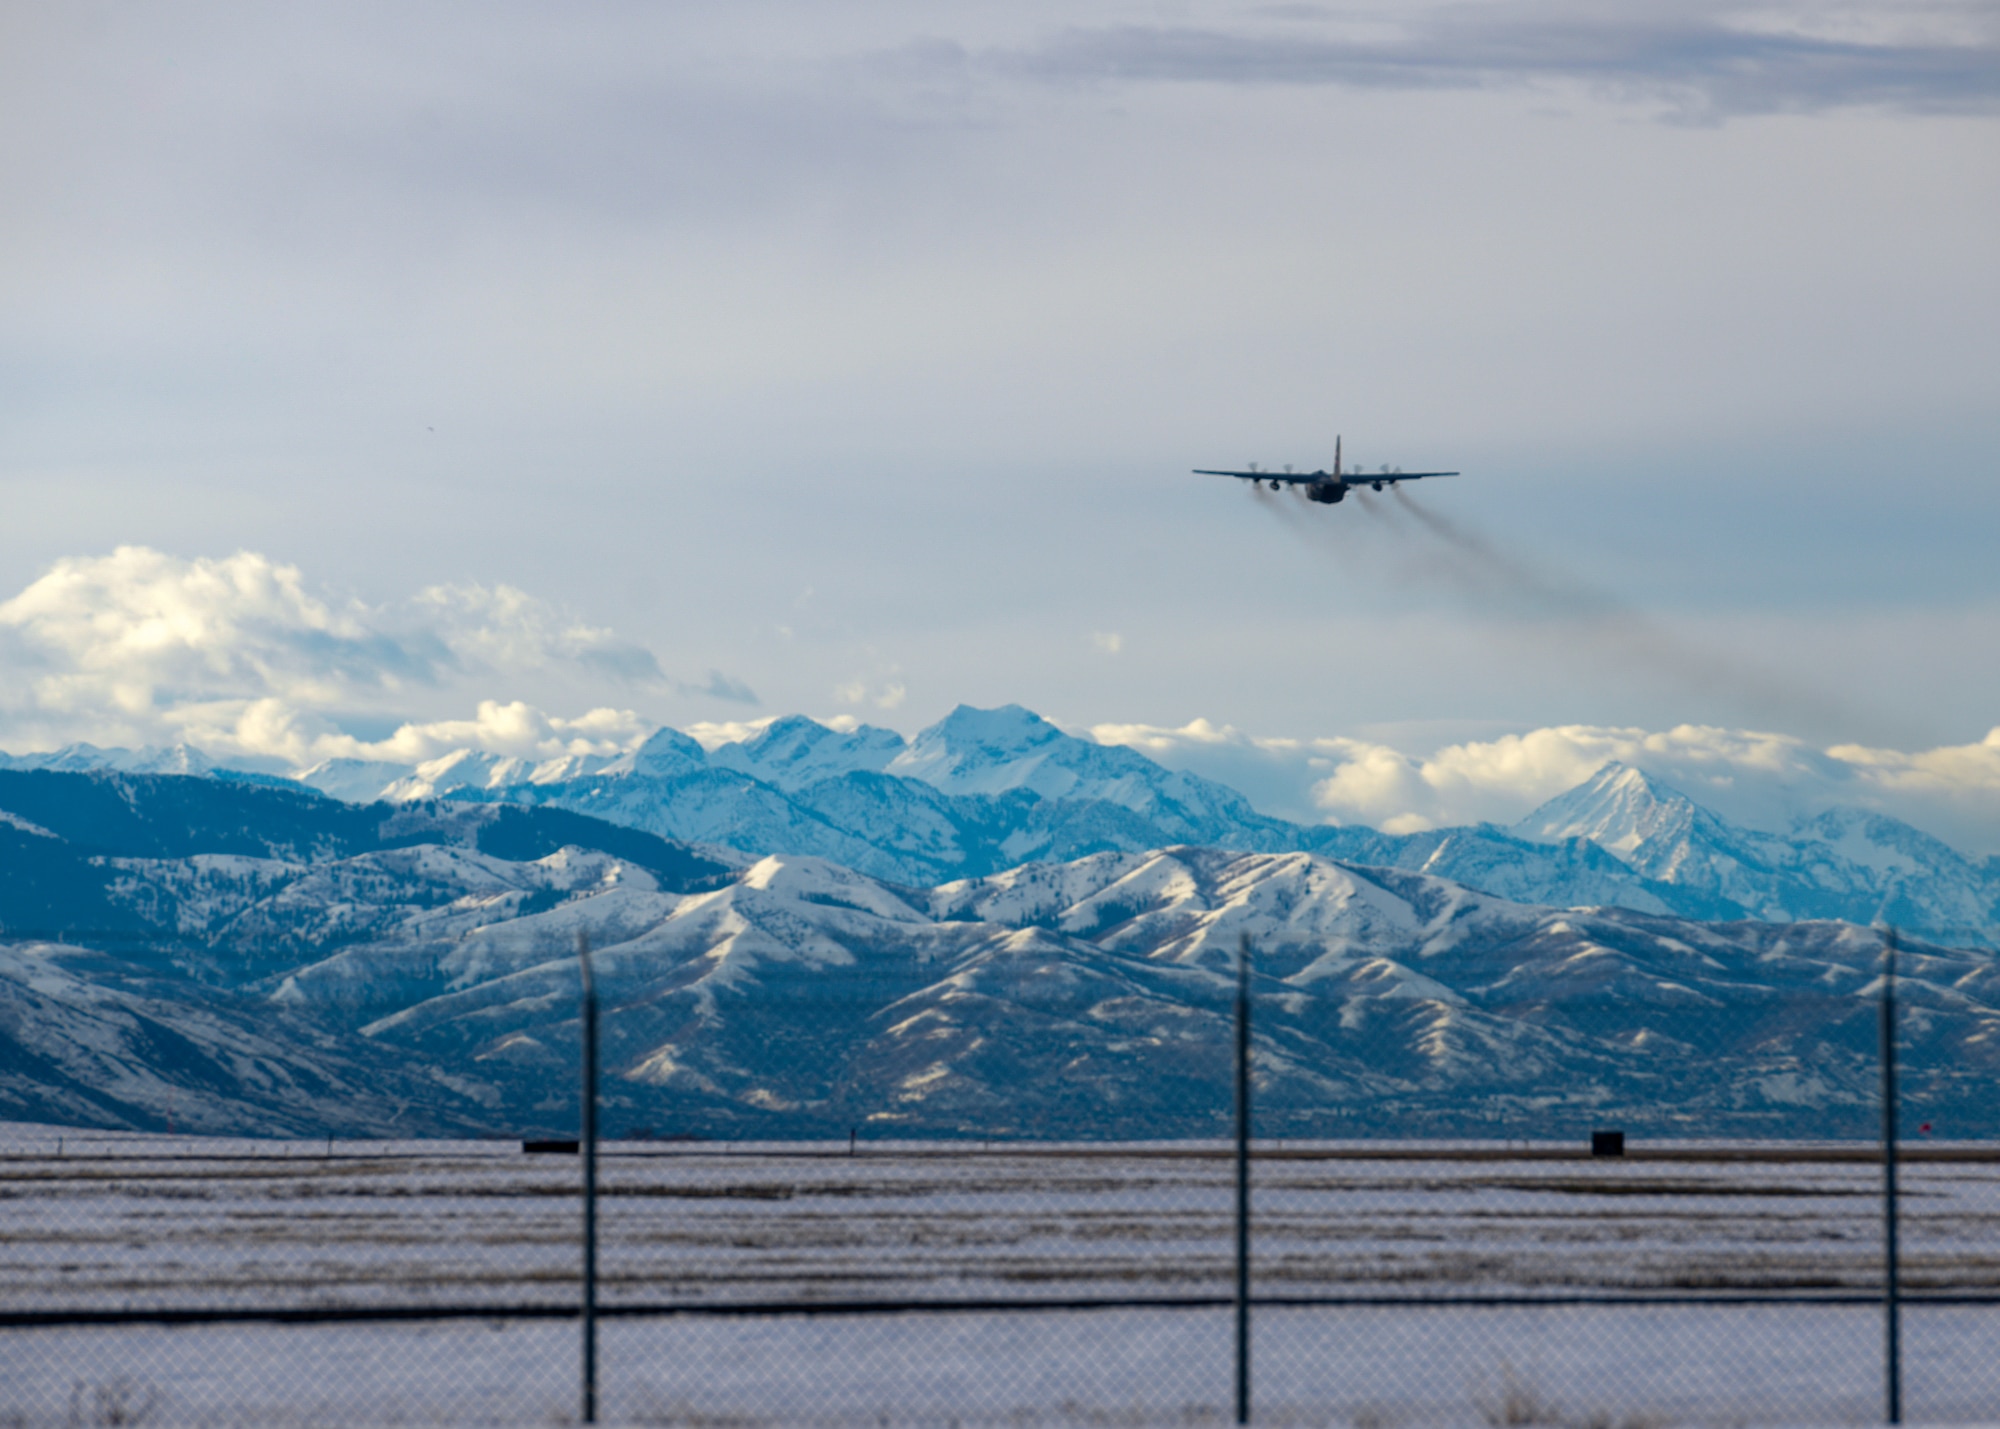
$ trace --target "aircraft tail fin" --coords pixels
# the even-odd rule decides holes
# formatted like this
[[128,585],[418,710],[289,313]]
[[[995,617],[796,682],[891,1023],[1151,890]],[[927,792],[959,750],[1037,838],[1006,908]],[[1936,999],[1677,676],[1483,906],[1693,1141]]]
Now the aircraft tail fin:
[[1342,474],[1341,437],[1337,433],[1336,440],[1336,459],[1334,467],[1334,474],[1337,479]]

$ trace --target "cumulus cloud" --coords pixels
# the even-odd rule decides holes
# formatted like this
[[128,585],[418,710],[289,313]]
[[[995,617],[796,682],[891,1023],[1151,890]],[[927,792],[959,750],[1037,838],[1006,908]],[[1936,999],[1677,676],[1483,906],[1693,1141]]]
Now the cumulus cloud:
[[[603,706],[573,719],[549,714],[519,700],[478,699],[473,717],[428,721],[407,718],[416,704],[452,706],[466,685],[538,676],[643,692],[676,689],[739,702],[756,700],[745,685],[715,670],[698,686],[666,678],[652,653],[527,592],[505,585],[431,585],[404,602],[377,605],[312,589],[299,568],[254,552],[188,560],[136,545],[101,556],[65,558],[0,606],[0,735],[15,752],[83,739],[106,745],[184,740],[217,755],[307,763],[333,756],[414,761],[466,745],[520,756],[616,752],[644,734],[645,724],[632,710]],[[342,724],[364,714],[374,727],[401,720],[385,738],[360,738]]]
[[6,663],[27,676],[25,704],[52,716],[111,712],[138,719],[190,698],[269,695],[303,705],[327,705],[361,690],[392,690],[433,681],[456,657],[447,641],[430,632],[393,633],[357,602],[335,602],[308,592],[299,569],[248,552],[218,559],[183,560],[142,547],[121,547],[108,556],[64,559],[0,608]]
[[857,677],[835,686],[832,693],[835,700],[846,705],[871,704],[882,711],[898,708],[907,698],[907,686],[899,680],[888,679],[875,683],[864,677]]
[[683,731],[710,753],[724,745],[747,742],[763,732],[777,717],[773,716],[751,721],[702,721],[684,727]]
[[1848,745],[1822,749],[1792,735],[1686,724],[1668,730],[1572,725],[1449,744],[1426,753],[1375,741],[1337,737],[1306,740],[1258,738],[1199,719],[1183,727],[1101,724],[1090,731],[1100,742],[1130,745],[1169,765],[1235,785],[1265,811],[1285,817],[1364,824],[1399,833],[1489,820],[1509,824],[1614,760],[1639,767],[1733,821],[1774,830],[1827,807],[1846,805],[1879,810],[1927,830],[1973,854],[2000,851],[2000,728],[1974,744],[1910,753]]
[[1941,747],[1912,754],[1843,744],[1827,752],[1845,765],[1885,804],[1927,811],[1930,826],[1940,831],[1957,829],[1966,846],[2000,853],[2000,837],[1994,834],[1995,811],[2000,808],[2000,727],[1995,727],[1977,744]]
[[402,723],[384,739],[367,740],[345,733],[320,716],[275,698],[180,708],[164,712],[163,717],[183,741],[223,758],[274,759],[299,768],[329,759],[345,758],[415,764],[464,747],[530,759],[547,759],[570,755],[614,755],[636,746],[656,725],[632,711],[600,707],[574,719],[553,715],[520,701],[480,700],[473,718]]
[[1317,822],[1329,816],[1313,802],[1312,786],[1337,770],[1349,743],[1336,738],[1307,740],[1250,736],[1228,725],[1197,719],[1181,727],[1131,723],[1102,723],[1087,732],[1100,743],[1131,746],[1168,767],[1184,769],[1235,787],[1265,813],[1302,822]]
[[[432,586],[419,592],[411,604],[428,629],[441,636],[459,659],[497,669],[522,670],[571,663],[616,679],[638,683],[662,682],[665,678],[653,654],[640,646],[620,639],[607,629],[587,626],[549,603],[510,586]],[[718,672],[710,671],[710,683],[727,682]]]
[[1426,755],[1411,755],[1380,744],[1343,740],[1343,763],[1312,789],[1316,806],[1341,821],[1367,822],[1400,831],[1483,820],[1510,821],[1578,783],[1612,760],[1640,767],[1731,817],[1770,827],[1784,822],[1801,800],[1821,799],[1853,781],[1840,762],[1789,736],[1684,724],[1665,732],[1589,726],[1550,727],[1491,740],[1452,744]]

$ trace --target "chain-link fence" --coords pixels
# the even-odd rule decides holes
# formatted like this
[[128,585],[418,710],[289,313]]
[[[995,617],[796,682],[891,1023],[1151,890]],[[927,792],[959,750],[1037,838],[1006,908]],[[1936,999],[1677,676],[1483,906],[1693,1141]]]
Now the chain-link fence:
[[[0,1424],[546,1423],[574,1420],[699,1424],[1158,1424],[1162,1423],[1612,1425],[1989,1421],[2000,1417],[2000,1147],[1922,1139],[1906,1147],[1893,1199],[1881,1140],[1859,1118],[1852,1138],[1817,1142],[1576,1135],[1561,1141],[1307,1140],[1126,1142],[848,1140],[738,1143],[624,1139],[586,1146],[492,1141],[233,1141],[12,1126],[0,1133]],[[585,1228],[595,1226],[595,1279],[586,1283]],[[1523,1086],[1559,1105],[1574,1088]]]
[[[599,1416],[610,1423],[1208,1423],[1234,1418],[1234,1158],[1230,1146],[862,1143],[847,1145],[608,1144],[599,1158]],[[1873,1422],[1885,1409],[1881,1165],[1865,1144],[1633,1143],[1620,1158],[1544,1144],[1258,1143],[1253,1159],[1251,1355],[1254,1419],[1271,1424]],[[41,1135],[17,1126],[5,1145],[5,1414],[18,1423],[552,1422],[580,1415],[578,1159],[494,1143],[251,1143]],[[2000,1158],[1985,1146],[1912,1147],[1902,1186],[1905,1396],[1913,1421],[1990,1421],[2000,1404]]]

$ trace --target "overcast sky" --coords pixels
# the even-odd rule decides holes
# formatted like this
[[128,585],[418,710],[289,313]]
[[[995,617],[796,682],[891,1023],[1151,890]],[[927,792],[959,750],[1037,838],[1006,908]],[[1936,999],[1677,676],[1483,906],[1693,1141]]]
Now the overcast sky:
[[[2000,5],[1479,4],[1438,5],[13,5],[0,12],[0,748],[175,738],[298,758],[428,720],[492,741],[618,741],[649,725],[846,715],[913,731],[958,703],[1023,703],[1075,728],[1116,725],[1170,759],[1235,741],[1335,741],[1259,795],[1268,806],[1374,819],[1502,816],[1530,795],[1520,780],[1450,801],[1436,755],[1575,726],[1638,740],[1690,726],[1741,757],[1744,730],[1958,769],[1999,791],[2000,606]],[[1300,511],[1189,468],[1327,463],[1338,433],[1351,460],[1464,471],[1393,501]],[[1318,784],[1357,749],[1394,751],[1400,773],[1352,797]],[[1985,804],[1956,816],[1960,841],[2000,847]]]

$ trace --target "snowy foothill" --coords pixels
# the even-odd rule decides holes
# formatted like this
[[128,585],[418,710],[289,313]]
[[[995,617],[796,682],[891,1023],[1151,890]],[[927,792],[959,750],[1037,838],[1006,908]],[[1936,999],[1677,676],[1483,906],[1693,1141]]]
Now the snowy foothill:
[[[473,801],[349,804],[290,789],[179,776],[0,770],[0,805],[43,832],[0,824],[15,879],[0,888],[0,923],[32,933],[0,941],[0,1006],[9,1009],[23,1056],[0,1085],[0,1113],[52,1122],[261,1134],[528,1136],[575,1128],[580,942],[592,948],[603,997],[603,1106],[611,1134],[646,1128],[729,1139],[839,1135],[856,1126],[905,1136],[1122,1138],[1219,1134],[1227,1128],[1234,960],[1250,945],[1257,1101],[1268,1132],[1292,1136],[1579,1135],[1607,1121],[1647,1135],[1865,1136],[1876,1118],[1875,1025],[1885,942],[1877,932],[1840,921],[1703,920],[1616,906],[1539,904],[1487,893],[1433,872],[1305,852],[1188,845],[1095,851],[927,885],[889,881],[820,854],[749,854],[686,844],[559,806]],[[1903,1068],[1909,1105],[1945,1137],[1989,1134],[2000,980],[1992,952],[1906,937],[1898,974],[1909,1040]]]

